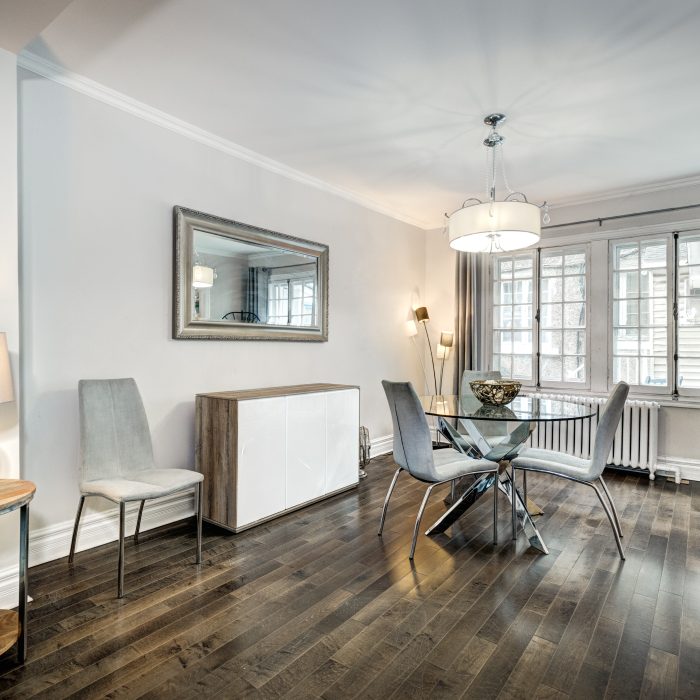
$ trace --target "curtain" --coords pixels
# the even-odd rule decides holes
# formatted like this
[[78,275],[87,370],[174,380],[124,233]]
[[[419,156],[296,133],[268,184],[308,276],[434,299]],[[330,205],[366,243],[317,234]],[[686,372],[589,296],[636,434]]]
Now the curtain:
[[246,292],[246,310],[255,314],[261,323],[267,323],[267,312],[268,286],[270,273],[268,268],[260,267],[248,267],[248,278]]
[[459,394],[462,374],[465,370],[476,370],[481,369],[480,345],[480,293],[481,273],[479,257],[475,254],[459,252],[456,259],[456,268],[455,339],[454,343],[456,359],[453,381],[453,394]]

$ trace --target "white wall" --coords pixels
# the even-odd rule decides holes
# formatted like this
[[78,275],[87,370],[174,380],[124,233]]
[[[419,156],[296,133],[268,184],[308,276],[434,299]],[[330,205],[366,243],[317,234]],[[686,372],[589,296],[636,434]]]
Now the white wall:
[[[19,310],[17,181],[18,177],[17,144],[17,75],[16,56],[0,48],[0,332],[6,332],[14,380],[15,396],[19,398]],[[0,404],[0,478],[17,478],[20,473],[20,448],[18,410],[19,403],[15,402]]]
[[[24,469],[38,488],[32,515],[32,530],[73,519],[78,497],[77,381],[82,378],[135,376],[143,396],[152,431],[156,461],[161,466],[185,467],[194,465],[194,397],[197,392],[313,382],[341,382],[361,386],[361,419],[374,438],[391,433],[391,421],[380,384],[381,378],[419,378],[420,367],[402,329],[414,294],[421,294],[424,278],[424,232],[332,195],[261,169],[23,70],[20,74],[22,260]],[[172,248],[172,205],[180,205],[330,245],[330,340],[326,343],[192,341],[171,340]]]
[[[442,331],[455,331],[455,288],[456,252],[450,248],[447,236],[441,228],[426,232],[425,272],[426,286],[425,303],[431,316],[428,330],[432,343],[434,353]],[[452,351],[444,364],[443,394],[453,394],[453,377],[456,366],[454,353]],[[435,359],[439,383],[441,362]],[[426,359],[430,363],[430,355]],[[421,336],[425,333],[421,330]]]
[[[19,318],[18,249],[18,212],[17,201],[18,171],[17,148],[17,75],[16,56],[0,48],[0,331],[6,332],[14,380],[15,402],[0,404],[0,478],[20,478],[20,434],[18,414],[20,389],[19,378],[19,353],[20,341]],[[11,564],[16,567],[18,559],[18,512],[0,517],[0,569]],[[13,605],[16,598],[12,597]]]

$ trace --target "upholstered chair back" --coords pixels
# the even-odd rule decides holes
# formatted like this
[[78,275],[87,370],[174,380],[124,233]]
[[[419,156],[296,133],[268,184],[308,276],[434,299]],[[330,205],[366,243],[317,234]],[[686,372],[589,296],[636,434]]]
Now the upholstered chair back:
[[591,464],[591,476],[596,479],[602,474],[607,462],[617,428],[621,418],[629,391],[629,384],[620,381],[612,390],[603,413],[599,420],[596,432]]
[[393,430],[393,454],[395,462],[417,479],[430,482],[438,480],[434,466],[431,435],[424,412],[419,399],[410,382],[393,382],[385,380],[382,383],[392,416]]
[[131,378],[100,380],[80,380],[78,390],[79,396],[81,467],[82,481],[118,476],[155,467],[150,432],[144,407],[135,381]]

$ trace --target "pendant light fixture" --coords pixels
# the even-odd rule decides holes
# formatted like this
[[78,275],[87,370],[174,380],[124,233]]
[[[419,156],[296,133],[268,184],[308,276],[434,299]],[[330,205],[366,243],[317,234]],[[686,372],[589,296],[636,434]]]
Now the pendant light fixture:
[[193,288],[209,288],[213,286],[215,276],[213,268],[198,264],[193,265],[192,284]]
[[[505,115],[498,113],[485,116],[484,123],[492,129],[483,143],[487,148],[488,171],[487,176],[487,201],[483,202],[475,198],[467,199],[460,208],[448,217],[448,227],[450,246],[454,249],[465,252],[493,252],[510,251],[531,246],[539,241],[541,229],[540,216],[540,207],[529,202],[523,193],[511,190],[506,178],[501,150],[504,138],[498,131],[498,127],[505,121]],[[496,201],[497,160],[500,160],[500,167],[504,186],[507,193],[502,201]],[[545,224],[549,222],[548,206],[546,202],[541,206],[544,210],[543,220]]]

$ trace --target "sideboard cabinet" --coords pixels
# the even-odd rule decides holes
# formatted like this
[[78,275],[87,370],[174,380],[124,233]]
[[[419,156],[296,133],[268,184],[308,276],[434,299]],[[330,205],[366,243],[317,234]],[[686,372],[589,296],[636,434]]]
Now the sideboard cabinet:
[[204,474],[203,519],[237,532],[358,485],[359,455],[359,387],[331,384],[313,384],[296,386],[201,394],[196,396],[196,469]]

